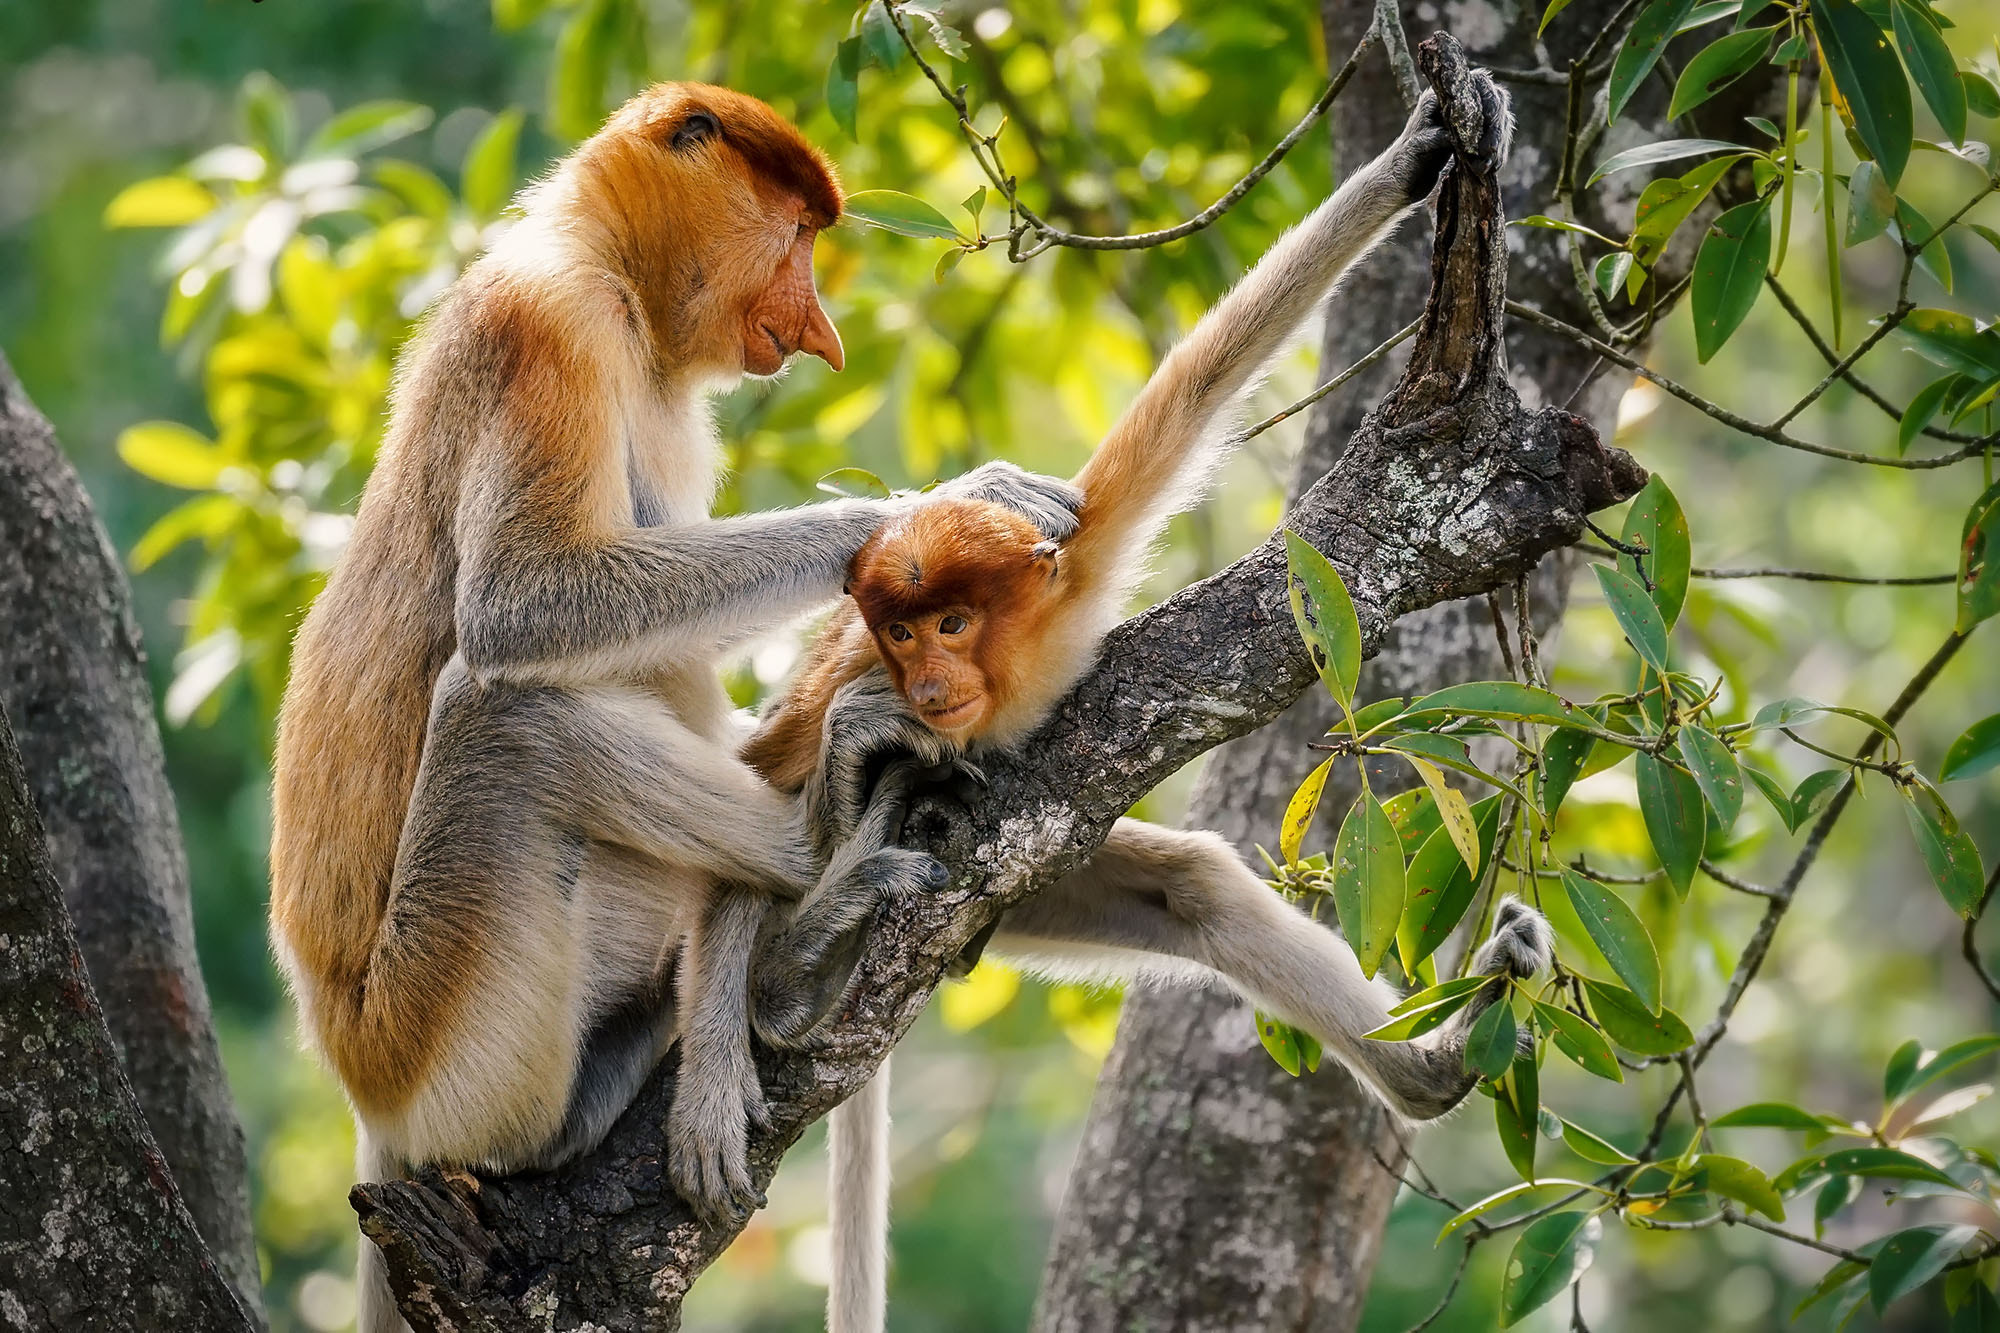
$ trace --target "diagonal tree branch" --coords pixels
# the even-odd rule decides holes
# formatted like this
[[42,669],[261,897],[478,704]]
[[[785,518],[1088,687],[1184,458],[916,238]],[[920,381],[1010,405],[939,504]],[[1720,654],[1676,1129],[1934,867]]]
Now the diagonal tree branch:
[[[951,960],[998,912],[1080,864],[1134,801],[1196,756],[1273,720],[1317,680],[1289,616],[1283,546],[1276,536],[1248,556],[1114,631],[1097,664],[1029,745],[987,766],[990,788],[977,810],[926,802],[913,813],[907,838],[941,857],[956,873],[946,890],[887,912],[863,964],[853,1003],[820,1052],[760,1059],[773,1127],[752,1143],[760,1184],[807,1125],[862,1085],[920,1011]],[[1626,454],[1603,448],[1587,422],[1556,409],[1527,412],[1506,379],[1502,319],[1507,254],[1496,184],[1460,163],[1448,169],[1439,197],[1432,287],[1403,381],[1355,434],[1339,467],[1308,490],[1286,522],[1332,558],[1348,584],[1371,655],[1398,616],[1509,583],[1582,533],[1585,514],[1634,494],[1645,476]],[[660,1130],[672,1092],[671,1059],[594,1156],[550,1176],[495,1179],[428,1171],[418,1180],[358,1186],[352,1195],[366,1233],[384,1248],[404,1311],[419,1329],[490,1330],[591,1325],[615,1330],[677,1327],[681,1296],[735,1233],[701,1227],[664,1181]],[[1424,43],[1424,67],[1457,117],[1478,114],[1456,44],[1441,36]],[[1462,144],[1479,141],[1479,125],[1455,123]]]

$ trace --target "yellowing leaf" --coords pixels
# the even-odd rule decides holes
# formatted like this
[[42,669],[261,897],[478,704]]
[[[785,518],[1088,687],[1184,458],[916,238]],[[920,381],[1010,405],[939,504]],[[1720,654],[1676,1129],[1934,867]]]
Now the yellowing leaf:
[[216,208],[218,202],[213,194],[199,183],[184,177],[164,176],[138,182],[121,191],[107,206],[103,219],[106,226],[112,228],[181,226],[205,217]]

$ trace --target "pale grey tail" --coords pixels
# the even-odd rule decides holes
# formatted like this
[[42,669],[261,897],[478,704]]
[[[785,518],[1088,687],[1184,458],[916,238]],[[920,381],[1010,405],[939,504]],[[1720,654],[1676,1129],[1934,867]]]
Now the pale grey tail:
[[832,1266],[828,1302],[828,1333],[883,1333],[886,1305],[886,1263],[890,1173],[889,1150],[889,1066],[887,1060],[868,1083],[829,1116],[829,1207],[832,1243]]
[[[382,1254],[372,1241],[363,1236],[358,1239],[357,1284],[357,1333],[411,1333],[409,1326],[402,1318],[395,1303]],[[393,1179],[403,1174],[403,1163],[373,1143],[365,1127],[357,1121],[356,1179],[362,1182],[376,1182]]]

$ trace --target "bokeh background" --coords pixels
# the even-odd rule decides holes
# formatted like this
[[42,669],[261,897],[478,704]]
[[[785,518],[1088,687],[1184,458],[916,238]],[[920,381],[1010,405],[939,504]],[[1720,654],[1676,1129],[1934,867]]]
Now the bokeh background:
[[[121,432],[157,420],[248,443],[228,478],[181,478],[232,503],[187,519],[188,545],[140,552],[133,580],[192,867],[200,951],[250,1144],[257,1230],[274,1328],[329,1333],[352,1321],[351,1130],[336,1085],[301,1052],[265,939],[269,738],[286,637],[332,550],[373,446],[388,360],[427,292],[476,246],[503,198],[644,78],[709,78],[764,96],[830,150],[850,187],[906,189],[952,212],[979,182],[945,111],[909,66],[863,74],[853,134],[829,110],[826,74],[854,8],[767,0],[266,0],[11,0],[0,7],[0,343],[64,442],[122,553],[190,495],[156,478],[200,465],[155,428],[149,476],[120,459]],[[1001,455],[1042,471],[1071,471],[1175,334],[1332,181],[1332,155],[1317,134],[1215,228],[1161,250],[1105,256],[1056,250],[1021,268],[981,253],[934,281],[940,245],[844,226],[822,244],[821,279],[850,356],[843,376],[813,362],[719,406],[735,472],[726,503],[753,508],[811,498],[815,478],[846,464],[916,483]],[[1224,190],[1315,98],[1327,68],[1315,7],[1278,0],[1026,0],[957,13],[971,47],[957,69],[995,122],[994,73],[1013,99],[1006,142],[1030,194],[1101,230],[1166,225]],[[1116,1025],[1117,995],[1043,986],[990,966],[942,993],[896,1060],[894,1329],[1022,1329],[1092,1083]],[[1779,1096],[1848,1115],[1871,1114],[1885,1057],[1911,1035],[1934,1046],[1993,1027],[1993,1008],[1957,959],[1958,927],[1928,885],[1895,811],[1878,801],[1846,820],[1706,1078],[1719,1105]],[[1786,564],[1878,574],[1951,569],[1968,472],[1888,472],[1825,464],[1741,438],[1642,386],[1627,397],[1618,442],[1665,475],[1690,511],[1697,565]],[[1686,643],[1744,699],[1802,694],[1879,710],[1950,625],[1951,592],[1744,582],[1697,584]],[[124,189],[224,144],[249,144],[272,180],[337,113],[382,98],[416,105],[324,187],[382,189],[393,203],[240,217],[197,281],[161,231],[107,225],[106,208]],[[1598,1329],[1777,1329],[1825,1261],[1744,1231],[1608,1238],[1584,1307]],[[764,1212],[688,1301],[689,1329],[814,1329],[827,1262],[818,1139],[790,1159]],[[1684,309],[1657,338],[1654,364],[1753,417],[1769,416],[1817,379],[1823,366],[1768,300],[1720,359],[1697,368]],[[1215,569],[1270,531],[1298,424],[1254,440],[1202,510],[1175,523],[1153,587],[1162,592]],[[1441,1209],[1406,1194],[1387,1238],[1366,1327],[1404,1329],[1428,1311],[1455,1256],[1431,1248]],[[1905,726],[1910,754],[1929,771],[1965,723],[2000,708],[2000,661],[1988,627]],[[1472,1198],[1510,1179],[1481,1116],[1430,1133],[1418,1155],[1455,1193]],[[1755,907],[1730,903],[1706,935],[1675,940],[1683,1013],[1706,1013]],[[1644,866],[1647,846],[1628,776],[1609,774],[1570,798],[1590,842]],[[1606,683],[1617,630],[1582,585],[1560,640],[1558,685],[1585,695]],[[2000,256],[1970,235],[1952,242],[1953,292],[1920,274],[1914,299],[1990,318],[2000,306]],[[1802,419],[1801,433],[1850,449],[1891,449],[1895,424],[1838,387]],[[1625,1143],[1646,1100],[1564,1071],[1546,1094]],[[317,292],[373,283],[391,296],[360,329],[325,327],[293,346]],[[1490,1328],[1504,1247],[1486,1246],[1440,1329]],[[1878,312],[1892,298],[1897,254],[1886,239],[1846,254],[1851,303]],[[1785,279],[1810,310],[1826,307],[1816,226],[1803,214]],[[2000,852],[2000,781],[1950,793],[1989,861]],[[313,423],[306,435],[274,440],[260,374],[310,380],[318,397],[276,420]],[[753,648],[735,677],[746,704],[782,675],[796,644],[783,635]],[[1947,0],[1960,53],[1979,51],[2000,21],[1996,0]],[[1978,183],[1968,170],[1935,169],[1911,188],[1920,204],[1948,207]],[[1929,378],[1914,356],[1886,349],[1871,376],[1900,400]],[[1313,358],[1301,351],[1262,393],[1271,408],[1311,387]],[[1761,809],[1740,830],[1775,860],[1789,843]],[[1964,1142],[2000,1142],[1990,1104],[1960,1122]],[[1788,1146],[1755,1130],[1740,1150],[1775,1169]],[[210,356],[221,337],[247,338],[235,367]],[[1171,819],[1187,774],[1144,810]],[[272,197],[306,201],[314,184],[289,177]],[[1895,1327],[1932,1327],[1913,1306]]]

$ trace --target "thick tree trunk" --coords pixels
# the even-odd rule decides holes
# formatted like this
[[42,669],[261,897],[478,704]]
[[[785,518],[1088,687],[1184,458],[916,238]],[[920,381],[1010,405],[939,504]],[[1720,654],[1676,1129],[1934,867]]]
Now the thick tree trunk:
[[[1274,720],[1317,680],[1287,609],[1284,549],[1275,537],[1248,557],[1112,632],[1098,662],[1021,754],[996,757],[977,809],[923,801],[911,817],[909,842],[938,854],[956,873],[946,890],[889,907],[864,957],[851,1008],[820,1052],[760,1059],[772,1128],[752,1136],[752,1167],[761,1182],[806,1125],[861,1085],[920,1010],[947,965],[1003,908],[1077,865],[1136,798],[1201,752]],[[1339,566],[1355,602],[1365,656],[1380,651],[1388,625],[1409,612],[1510,582],[1581,533],[1583,514],[1634,493],[1645,475],[1624,455],[1602,449],[1585,423],[1561,411],[1526,412],[1498,370],[1506,246],[1492,186],[1458,166],[1446,176],[1430,302],[1412,356],[1433,372],[1408,381],[1356,432],[1341,466],[1302,496],[1289,522]],[[402,1307],[419,1329],[669,1329],[677,1325],[680,1296],[736,1231],[699,1226],[661,1179],[659,1127],[671,1092],[671,1068],[653,1080],[598,1154],[549,1176],[491,1179],[427,1171],[418,1180],[356,1187],[364,1232],[382,1245]]]
[[[1258,1043],[1249,1006],[1226,992],[1147,989],[1128,996],[1115,1047],[1102,1075],[1050,1250],[1034,1326],[1043,1333],[1133,1329],[1346,1331],[1357,1327],[1397,1182],[1404,1147],[1375,1099],[1334,1063],[1298,1080],[1279,1069]],[[1216,829],[1243,848],[1276,846],[1279,819],[1293,790],[1320,758],[1305,746],[1324,735],[1337,714],[1328,695],[1315,689],[1269,726],[1210,755],[1188,810],[1188,826]],[[1417,695],[1461,681],[1508,675],[1487,601],[1481,598],[1422,609],[1398,622],[1362,674],[1361,699]],[[1409,320],[1429,278],[1429,239],[1414,225],[1346,282],[1331,308],[1321,354],[1325,374],[1347,367]],[[1610,438],[1629,373],[1593,374],[1592,355],[1517,323],[1506,340],[1512,380],[1524,401],[1570,407]],[[1545,210],[1562,164],[1567,89],[1560,85],[1510,84],[1518,129],[1503,180],[1512,215]],[[1407,114],[1387,59],[1371,59],[1330,111],[1337,162],[1360,163],[1395,138]],[[1332,469],[1366,413],[1387,395],[1399,372],[1395,355],[1366,370],[1314,411],[1292,486],[1296,497]],[[1507,294],[1585,328],[1591,326],[1564,249],[1551,233],[1517,230]],[[1451,14],[1475,64],[1517,68],[1539,65],[1531,35],[1540,14],[1504,0],[1470,0]],[[1540,636],[1551,637],[1566,605],[1571,559],[1557,551],[1535,573],[1531,617]],[[1558,69],[1620,8],[1616,0],[1575,0],[1549,39]],[[1327,50],[1348,50],[1375,19],[1373,0],[1322,0]],[[1324,810],[1342,810],[1357,792],[1349,766],[1328,784]],[[1412,784],[1406,767],[1370,768],[1378,793]],[[1434,22],[1429,6],[1406,3],[1405,23]],[[1665,132],[1655,105],[1636,133]],[[1322,817],[1313,834],[1324,845],[1338,821]]]
[[78,1333],[171,1330],[177,1333],[242,1333],[253,1326],[230,1282],[211,1256],[135,1101],[80,955],[5,711],[0,708],[0,1327]]
[[187,868],[164,765],[143,654],[119,563],[47,421],[36,412],[4,358],[0,356],[0,627],[0,702],[14,720],[29,785],[47,830],[49,856],[130,1084],[200,1233],[249,1310],[262,1311],[249,1213],[243,1136],[228,1090],[195,952]]

